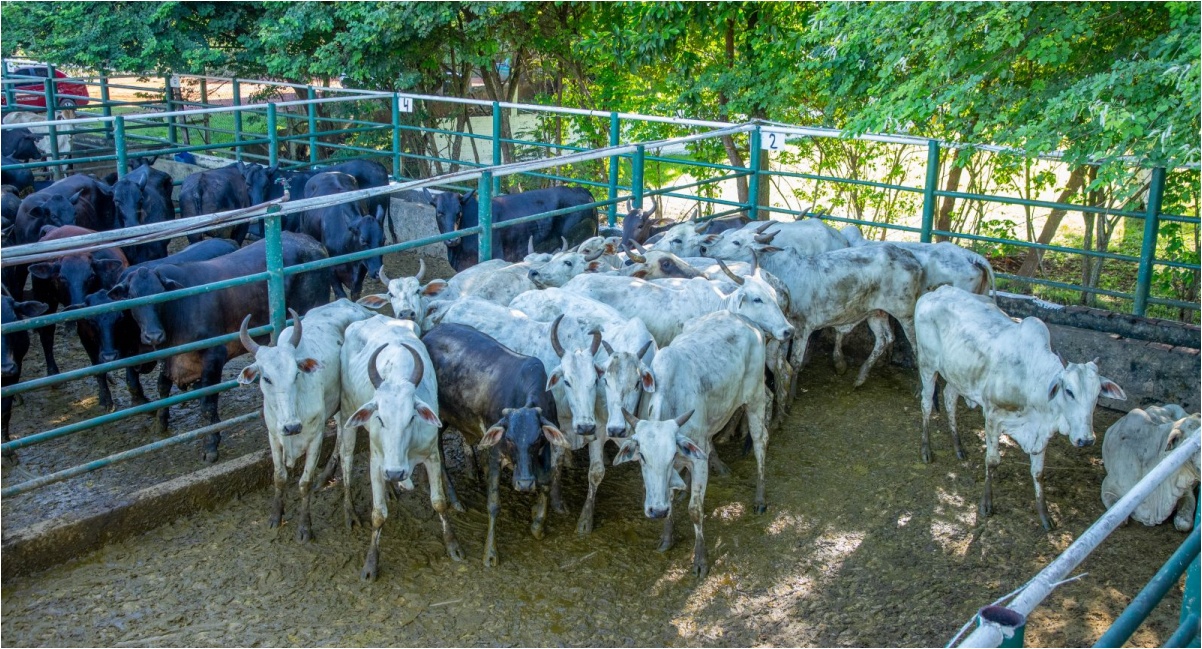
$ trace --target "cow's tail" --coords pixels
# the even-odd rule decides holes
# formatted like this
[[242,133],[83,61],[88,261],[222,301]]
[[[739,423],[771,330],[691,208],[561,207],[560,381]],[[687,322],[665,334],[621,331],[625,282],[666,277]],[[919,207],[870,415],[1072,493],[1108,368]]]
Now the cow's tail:
[[975,259],[972,264],[981,271],[980,279],[975,291],[978,294],[992,297],[996,291],[995,276],[991,265],[987,260]]

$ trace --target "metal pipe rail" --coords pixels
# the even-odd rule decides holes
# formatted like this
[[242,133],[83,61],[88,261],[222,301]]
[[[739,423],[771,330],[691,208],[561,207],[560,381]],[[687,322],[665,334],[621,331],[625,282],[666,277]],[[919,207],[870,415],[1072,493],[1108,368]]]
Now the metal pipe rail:
[[[1029,615],[1052,591],[1057,583],[1064,579],[1112,532],[1129,517],[1136,507],[1168,477],[1187,462],[1195,462],[1202,444],[1202,437],[1196,435],[1188,438],[1175,450],[1165,458],[1055,559],[1029,582],[1007,606],[1025,617]],[[986,624],[978,627],[958,647],[998,647],[1004,639],[1001,630],[996,625]]]

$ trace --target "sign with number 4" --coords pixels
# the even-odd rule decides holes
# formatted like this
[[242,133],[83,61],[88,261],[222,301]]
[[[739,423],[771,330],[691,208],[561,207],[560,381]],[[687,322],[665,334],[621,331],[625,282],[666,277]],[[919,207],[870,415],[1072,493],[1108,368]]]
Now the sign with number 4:
[[411,113],[414,109],[413,102],[413,98],[403,97],[399,97],[399,110],[402,112]]
[[784,149],[786,145],[787,132],[781,131],[766,128],[761,130],[761,149],[771,151],[779,151]]

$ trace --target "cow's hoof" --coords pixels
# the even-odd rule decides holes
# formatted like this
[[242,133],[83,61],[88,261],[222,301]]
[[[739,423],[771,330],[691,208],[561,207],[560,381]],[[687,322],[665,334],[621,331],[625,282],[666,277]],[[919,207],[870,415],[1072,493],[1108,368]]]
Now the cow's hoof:
[[357,513],[352,509],[344,509],[344,522],[347,529],[352,530],[357,526],[361,526],[363,525],[361,520]]
[[921,459],[924,464],[930,464],[932,460],[932,454],[930,448],[924,445],[921,450]]
[[203,449],[202,452],[202,459],[204,463],[208,464],[212,464],[217,462],[219,458],[219,454],[217,450],[213,449]]
[[962,461],[966,460],[966,454],[962,449],[958,448],[956,450],[956,455],[958,459],[958,460]]
[[577,535],[587,535],[592,533],[593,529],[593,522],[591,518],[587,519],[582,518],[578,521],[577,530]]
[[375,558],[370,558],[365,564],[360,574],[361,580],[370,582],[375,581],[378,575],[377,562]]
[[656,550],[661,553],[665,553],[671,549],[674,544],[672,540],[668,539],[662,539]]
[[693,564],[692,571],[695,577],[699,579],[702,579],[706,577],[708,573],[708,567],[704,558],[700,559],[695,559]]
[[485,567],[496,567],[498,564],[498,558],[497,554],[495,550],[486,551],[485,555],[483,559],[483,563]]
[[313,536],[309,525],[305,524],[298,527],[296,534],[296,541],[299,543],[307,543],[313,540]]
[[545,534],[545,530],[543,525],[540,521],[540,523],[531,525],[531,533],[533,537],[537,540],[542,540]]
[[1177,531],[1182,532],[1190,532],[1193,527],[1193,523],[1192,519],[1179,516],[1174,518],[1174,526]]
[[457,542],[458,541],[453,541],[447,545],[447,551],[450,558],[455,561],[461,561],[465,559],[465,555]]
[[149,400],[145,396],[141,395],[132,395],[131,398],[131,404],[136,406],[143,405],[149,403]]
[[456,500],[451,503],[451,507],[458,512],[466,512],[466,508],[457,500]]
[[270,516],[268,522],[269,528],[276,528],[280,526],[282,521],[282,512],[278,512],[280,513],[275,513]]
[[984,517],[988,517],[992,515],[992,507],[991,502],[982,501],[978,507],[978,512],[979,516]]
[[755,514],[763,514],[767,512],[767,507],[765,503],[756,503],[754,507]]

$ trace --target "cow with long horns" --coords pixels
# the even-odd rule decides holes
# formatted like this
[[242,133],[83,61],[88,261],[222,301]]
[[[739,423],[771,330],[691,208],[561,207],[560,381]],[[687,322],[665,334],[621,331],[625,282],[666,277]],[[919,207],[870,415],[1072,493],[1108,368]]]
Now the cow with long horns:
[[[341,353],[346,328],[352,323],[373,317],[372,311],[341,298],[336,302],[313,309],[302,319],[295,311],[289,310],[295,324],[282,331],[277,345],[259,345],[248,334],[249,315],[243,320],[239,333],[242,344],[254,358],[254,362],[244,367],[238,377],[239,384],[248,385],[258,379],[263,398],[263,414],[274,467],[273,480],[275,490],[268,521],[273,528],[281,524],[284,511],[283,494],[289,471],[303,455],[305,462],[299,481],[301,504],[295,539],[300,542],[311,541],[310,497],[316,465],[320,455],[325,422],[339,412],[341,404]],[[343,480],[346,503],[350,503],[350,479]],[[347,524],[353,519],[348,513]]]

